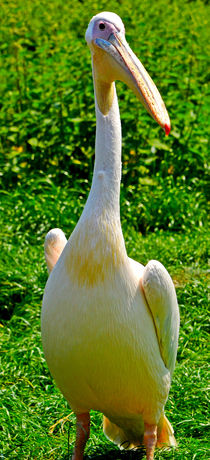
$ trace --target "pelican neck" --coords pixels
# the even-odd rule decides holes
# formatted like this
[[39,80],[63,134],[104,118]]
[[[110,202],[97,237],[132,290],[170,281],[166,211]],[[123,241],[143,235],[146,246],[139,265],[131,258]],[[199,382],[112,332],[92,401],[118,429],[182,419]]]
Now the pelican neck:
[[111,106],[107,114],[104,115],[99,108],[96,93],[95,81],[94,80],[95,97],[96,125],[95,159],[92,184],[89,196],[83,213],[97,213],[101,214],[103,212],[108,213],[115,218],[120,219],[120,193],[121,171],[121,126],[119,108],[117,98],[116,90],[114,81],[111,83],[112,87],[113,98]]

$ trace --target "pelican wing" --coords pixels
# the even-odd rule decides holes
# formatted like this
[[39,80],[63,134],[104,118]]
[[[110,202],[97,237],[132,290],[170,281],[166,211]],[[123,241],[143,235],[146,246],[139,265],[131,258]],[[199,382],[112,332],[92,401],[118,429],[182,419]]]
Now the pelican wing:
[[159,343],[160,352],[165,365],[172,375],[175,365],[178,344],[179,324],[179,312],[176,294],[173,282],[165,267],[159,261],[151,260],[144,269],[142,280],[142,286],[148,306],[151,312],[154,322]]
[[47,264],[48,272],[49,273],[51,272],[60,256],[67,242],[67,240],[63,232],[63,231],[58,228],[54,228],[48,232],[45,238],[44,248],[46,264]]

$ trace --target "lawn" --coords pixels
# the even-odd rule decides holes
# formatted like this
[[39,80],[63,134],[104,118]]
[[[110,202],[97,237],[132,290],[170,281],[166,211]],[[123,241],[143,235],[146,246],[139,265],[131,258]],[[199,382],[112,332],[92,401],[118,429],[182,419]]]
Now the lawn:
[[[167,138],[145,112],[130,91],[122,84],[117,85],[123,132],[123,167],[121,197],[121,217],[128,255],[144,264],[151,259],[159,259],[170,273],[176,286],[181,318],[180,338],[176,368],[165,412],[174,428],[178,446],[175,450],[156,451],[155,459],[209,459],[208,435],[207,352],[208,322],[208,241],[207,214],[208,133],[209,102],[207,98],[207,66],[209,51],[208,26],[209,8],[206,1],[148,1],[107,1],[95,2],[74,0],[70,3],[59,0],[28,0],[27,6],[20,0],[7,0],[1,5],[0,56],[0,79],[1,109],[0,113],[1,213],[0,313],[1,393],[0,458],[17,459],[67,459],[72,452],[75,436],[75,417],[50,376],[42,351],[40,329],[40,313],[42,296],[47,277],[43,253],[44,236],[51,227],[60,227],[70,235],[81,213],[90,188],[94,158],[95,119],[90,55],[83,37],[92,14],[104,10],[116,11],[122,18],[126,27],[128,41],[156,82],[167,106],[172,122],[171,135]],[[87,444],[86,459],[145,459],[145,452],[121,452],[106,440],[102,432],[102,419],[100,414],[92,412],[91,438]]]

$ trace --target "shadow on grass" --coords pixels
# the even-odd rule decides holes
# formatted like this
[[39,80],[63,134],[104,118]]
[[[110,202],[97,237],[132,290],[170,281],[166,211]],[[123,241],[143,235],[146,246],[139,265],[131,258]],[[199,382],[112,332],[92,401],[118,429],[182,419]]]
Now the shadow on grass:
[[[84,460],[142,460],[145,455],[145,451],[142,447],[137,450],[126,450],[122,451],[118,449],[108,449],[110,448],[104,449],[102,453],[100,448],[95,450],[91,453],[84,455]],[[71,460],[71,454],[69,457],[67,456],[64,457],[63,460]]]
[[98,450],[92,455],[88,455],[84,456],[84,460],[135,460],[140,460],[144,458],[145,452],[143,449],[139,449],[135,451],[127,451],[113,450],[109,450],[102,453],[101,454]]

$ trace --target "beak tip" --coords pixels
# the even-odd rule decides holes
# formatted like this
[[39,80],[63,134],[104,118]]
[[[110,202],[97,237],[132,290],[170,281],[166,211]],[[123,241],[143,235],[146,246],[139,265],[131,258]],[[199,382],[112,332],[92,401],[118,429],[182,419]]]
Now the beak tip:
[[165,133],[167,137],[168,136],[170,132],[171,128],[170,123],[166,123],[164,129],[165,129]]

